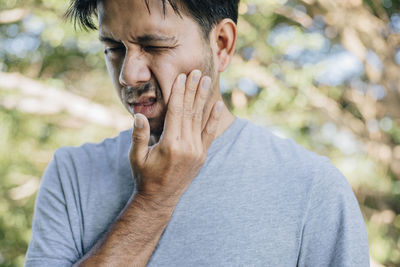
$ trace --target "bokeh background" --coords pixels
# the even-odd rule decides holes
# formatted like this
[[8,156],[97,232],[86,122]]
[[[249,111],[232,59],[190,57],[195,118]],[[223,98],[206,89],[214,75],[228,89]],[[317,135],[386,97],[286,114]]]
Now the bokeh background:
[[[236,115],[247,118],[270,129],[276,134],[285,138],[292,138],[307,148],[327,157],[346,175],[359,201],[368,228],[372,266],[400,266],[400,0],[247,0],[240,3],[239,35],[237,53],[228,69],[221,77],[221,89],[227,104]],[[100,141],[130,127],[132,122],[128,113],[122,109],[106,72],[101,45],[98,41],[96,32],[75,31],[73,25],[63,20],[63,15],[68,6],[68,1],[52,0],[0,0],[0,266],[22,266],[31,233],[31,222],[35,197],[43,170],[58,147]]]

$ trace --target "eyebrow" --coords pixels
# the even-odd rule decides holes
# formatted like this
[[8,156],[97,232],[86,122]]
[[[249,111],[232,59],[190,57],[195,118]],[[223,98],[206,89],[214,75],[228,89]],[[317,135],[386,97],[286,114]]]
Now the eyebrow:
[[[135,37],[131,37],[131,39],[130,41],[134,43],[145,44],[155,42],[166,42],[175,43],[177,38],[173,37],[164,36],[152,34],[146,34],[141,36]],[[122,43],[110,37],[104,36],[99,36],[99,40],[102,42],[115,43]]]
[[146,35],[139,36],[135,38],[135,37],[132,38],[133,42],[142,43],[161,42],[176,42],[176,38],[174,37],[163,36],[159,35],[149,34],[144,34]]
[[99,40],[102,42],[115,43],[120,43],[120,41],[118,41],[112,38],[104,36],[99,36]]

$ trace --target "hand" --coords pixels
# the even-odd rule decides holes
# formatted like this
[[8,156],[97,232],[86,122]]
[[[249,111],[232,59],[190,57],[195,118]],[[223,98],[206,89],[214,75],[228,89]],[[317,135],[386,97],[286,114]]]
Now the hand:
[[[141,114],[135,114],[135,124],[132,136],[132,144],[129,156],[132,169],[137,183],[138,193],[142,198],[146,198],[161,206],[166,205],[175,206],[181,196],[186,190],[205,162],[209,147],[216,135],[223,105],[221,100],[214,104],[208,118],[203,118],[205,103],[209,94],[211,83],[210,77],[205,76],[201,78],[201,72],[194,69],[187,78],[185,74],[180,74],[174,83],[168,104],[163,133],[158,143],[152,147],[148,147],[150,135],[150,128],[147,118]],[[203,129],[202,121],[207,121]]]

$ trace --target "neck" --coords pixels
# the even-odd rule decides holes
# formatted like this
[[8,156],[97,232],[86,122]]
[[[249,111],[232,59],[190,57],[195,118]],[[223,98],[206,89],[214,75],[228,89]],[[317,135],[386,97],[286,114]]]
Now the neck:
[[[235,120],[235,116],[229,111],[225,104],[224,103],[221,116],[219,121],[219,125],[217,130],[215,138],[216,138],[223,134],[231,125],[234,121]],[[221,98],[220,96],[218,100],[223,101],[222,96]],[[206,122],[203,122],[203,129],[204,129]],[[211,111],[207,113],[209,114]]]

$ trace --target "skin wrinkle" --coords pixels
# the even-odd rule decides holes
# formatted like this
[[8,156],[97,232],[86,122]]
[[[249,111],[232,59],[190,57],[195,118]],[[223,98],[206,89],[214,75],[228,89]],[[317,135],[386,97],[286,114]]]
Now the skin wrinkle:
[[174,36],[169,37],[167,36],[163,36],[152,34],[147,34],[137,37],[131,36],[131,42],[136,43],[140,43],[144,44],[147,43],[160,41],[164,42],[177,43],[176,37]]
[[[168,37],[170,36],[165,36],[154,34],[147,34],[140,36],[136,37],[134,36],[130,36],[130,39],[128,39],[129,42],[135,44],[145,44],[157,42],[165,42],[170,43],[170,46],[174,46],[178,43],[175,36]],[[111,37],[100,35],[98,39],[102,42],[106,42],[118,44],[122,44],[121,41],[116,40]]]

